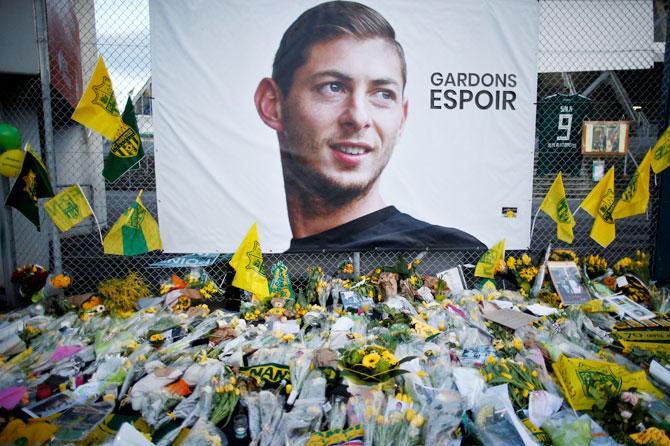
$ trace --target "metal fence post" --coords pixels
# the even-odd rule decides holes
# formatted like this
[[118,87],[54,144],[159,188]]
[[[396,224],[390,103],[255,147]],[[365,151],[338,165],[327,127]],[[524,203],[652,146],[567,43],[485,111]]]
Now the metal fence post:
[[[39,59],[42,103],[43,118],[44,124],[44,137],[46,161],[47,166],[53,185],[58,184],[55,160],[53,132],[53,120],[51,104],[51,85],[48,46],[47,24],[46,7],[45,0],[34,0],[34,7]],[[50,239],[51,238],[53,262],[52,267],[52,271],[57,272],[62,272],[62,262],[60,236],[55,225],[50,225],[51,229]]]

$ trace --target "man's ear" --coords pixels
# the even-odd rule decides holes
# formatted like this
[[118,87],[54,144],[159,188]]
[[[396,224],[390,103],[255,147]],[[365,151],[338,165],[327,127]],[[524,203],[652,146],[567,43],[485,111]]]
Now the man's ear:
[[265,78],[260,81],[255,93],[254,98],[257,111],[260,117],[267,126],[279,132],[283,132],[284,128],[281,113],[281,92],[276,82],[270,78]]
[[408,115],[408,110],[409,106],[407,97],[403,99],[402,108],[402,120],[398,136],[402,135],[404,128]]

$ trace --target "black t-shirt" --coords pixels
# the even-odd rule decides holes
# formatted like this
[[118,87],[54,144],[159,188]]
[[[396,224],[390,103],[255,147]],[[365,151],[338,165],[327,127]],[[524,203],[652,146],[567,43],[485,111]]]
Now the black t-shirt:
[[292,239],[288,252],[294,252],[324,250],[341,250],[404,249],[421,250],[426,248],[437,249],[453,249],[458,250],[485,249],[485,245],[474,237],[460,230],[430,224],[416,219],[407,214],[401,212],[393,206],[389,206],[326,231],[300,239]]

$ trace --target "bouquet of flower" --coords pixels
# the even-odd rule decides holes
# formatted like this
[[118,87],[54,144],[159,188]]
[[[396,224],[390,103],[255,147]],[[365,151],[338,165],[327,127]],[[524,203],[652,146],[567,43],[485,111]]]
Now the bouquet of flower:
[[150,296],[151,292],[146,282],[138,273],[131,271],[125,279],[115,278],[106,280],[100,283],[98,287],[99,293],[103,300],[105,307],[114,315],[122,317],[129,317],[135,309],[135,304],[139,298]]
[[579,265],[579,258],[575,252],[571,250],[567,249],[556,249],[552,251],[549,260],[554,261],[571,261],[575,262],[575,264]]
[[489,386],[493,386],[503,384],[507,384],[510,397],[516,410],[524,409],[528,407],[528,398],[530,392],[538,390],[544,390],[544,386],[540,380],[538,372],[535,368],[520,362],[505,358],[498,361],[494,356],[490,356],[480,371]]
[[519,291],[523,296],[528,297],[532,283],[538,273],[538,268],[534,265],[531,257],[525,252],[521,257],[517,258],[509,256],[506,261],[506,266],[513,277],[519,289]]
[[587,274],[590,279],[594,279],[607,273],[607,267],[608,267],[606,259],[597,255],[590,255],[582,260],[584,265],[585,265]]
[[34,264],[29,264],[18,268],[11,274],[11,282],[17,285],[20,294],[24,297],[29,297],[31,298],[44,288],[49,272],[42,266]]
[[401,374],[407,373],[407,371],[399,369],[399,365],[404,362],[414,359],[414,357],[407,357],[400,361],[396,359],[392,352],[384,347],[378,345],[354,346],[343,350],[341,359],[338,365],[343,375],[351,377],[358,381],[365,383],[381,383]]
[[230,377],[224,381],[217,377],[212,378],[212,384],[215,391],[213,398],[213,408],[211,416],[211,422],[216,425],[220,424],[223,428],[228,424],[236,407],[239,400],[240,390],[235,387],[237,382],[235,377],[230,370]]
[[160,290],[160,294],[163,295],[175,290],[186,289],[198,290],[200,295],[204,298],[208,299],[214,296],[222,294],[222,290],[218,287],[214,281],[205,274],[188,273],[184,279],[174,274],[171,275],[170,280],[162,283]]
[[628,257],[624,257],[614,264],[613,269],[615,275],[619,276],[627,274],[631,274],[636,276],[646,283],[648,283],[650,275],[649,270],[649,258],[648,254],[637,250],[634,259]]

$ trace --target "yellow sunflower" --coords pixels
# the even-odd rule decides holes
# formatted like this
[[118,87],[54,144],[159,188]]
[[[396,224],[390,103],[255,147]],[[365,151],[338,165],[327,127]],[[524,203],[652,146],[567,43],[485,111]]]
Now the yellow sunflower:
[[373,369],[379,361],[381,359],[379,354],[373,352],[368,354],[363,358],[362,363],[363,366],[370,369]]

